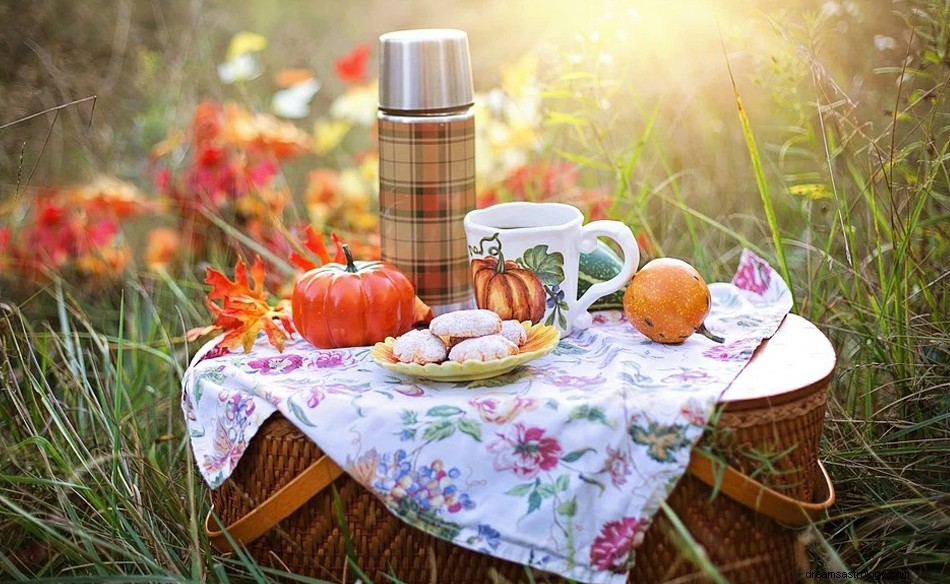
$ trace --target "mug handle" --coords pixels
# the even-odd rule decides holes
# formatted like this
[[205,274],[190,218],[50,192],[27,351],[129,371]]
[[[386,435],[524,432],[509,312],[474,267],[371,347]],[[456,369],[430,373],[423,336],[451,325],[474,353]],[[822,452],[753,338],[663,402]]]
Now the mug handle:
[[610,220],[598,220],[581,227],[578,237],[577,246],[580,253],[590,253],[596,249],[598,236],[606,236],[617,242],[623,251],[624,261],[620,273],[610,280],[592,285],[583,296],[577,300],[576,306],[577,314],[573,316],[573,327],[580,330],[589,328],[592,318],[588,311],[589,307],[599,298],[620,289],[624,285],[633,277],[639,265],[640,253],[636,240],[630,228],[622,222]]

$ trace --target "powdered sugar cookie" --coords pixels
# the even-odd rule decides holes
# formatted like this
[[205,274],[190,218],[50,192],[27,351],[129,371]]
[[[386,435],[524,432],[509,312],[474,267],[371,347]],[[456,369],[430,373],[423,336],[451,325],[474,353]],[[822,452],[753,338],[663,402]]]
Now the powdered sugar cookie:
[[480,309],[462,310],[444,314],[434,318],[429,325],[429,329],[434,334],[440,337],[450,347],[460,341],[470,338],[496,334],[501,331],[502,323],[501,319],[494,311]]
[[472,360],[481,361],[488,361],[502,358],[520,353],[518,346],[499,334],[490,335],[463,340],[453,347],[449,353],[449,360],[461,362]]
[[520,322],[513,320],[507,320],[502,322],[502,328],[499,334],[507,339],[519,347],[525,343],[527,339],[527,332]]
[[447,348],[441,339],[426,329],[408,331],[394,342],[392,350],[393,354],[401,363],[416,363],[422,365],[429,363],[440,363],[446,359]]

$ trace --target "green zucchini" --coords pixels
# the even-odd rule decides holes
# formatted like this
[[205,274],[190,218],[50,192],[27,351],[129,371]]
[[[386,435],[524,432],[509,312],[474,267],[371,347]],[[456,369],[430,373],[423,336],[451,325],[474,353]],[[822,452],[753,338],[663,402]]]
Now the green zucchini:
[[[605,242],[598,242],[597,248],[592,253],[580,255],[577,295],[579,299],[593,284],[607,281],[619,274],[623,266],[623,260]],[[626,287],[626,283],[621,289],[598,299],[593,303],[590,310],[623,309],[623,297]]]

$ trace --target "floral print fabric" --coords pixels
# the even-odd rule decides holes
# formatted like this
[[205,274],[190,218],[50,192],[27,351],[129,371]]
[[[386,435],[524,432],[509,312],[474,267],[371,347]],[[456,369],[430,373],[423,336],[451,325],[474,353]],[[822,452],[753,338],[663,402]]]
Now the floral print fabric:
[[624,583],[653,516],[687,467],[691,447],[697,442],[719,396],[743,368],[762,339],[772,335],[792,306],[786,283],[761,259],[744,251],[734,282],[712,284],[713,306],[706,326],[727,340],[720,346],[696,334],[680,345],[658,345],[639,334],[618,311],[595,313],[593,327],[561,340],[554,352],[497,378],[453,383],[399,377],[373,363],[367,347],[319,351],[297,337],[279,354],[261,337],[249,354],[211,351],[212,343],[199,353],[184,377],[182,403],[199,469],[210,486],[217,487],[230,475],[259,426],[276,410],[298,426],[357,481],[376,494],[392,512],[414,527],[474,550],[565,575],[580,582]]

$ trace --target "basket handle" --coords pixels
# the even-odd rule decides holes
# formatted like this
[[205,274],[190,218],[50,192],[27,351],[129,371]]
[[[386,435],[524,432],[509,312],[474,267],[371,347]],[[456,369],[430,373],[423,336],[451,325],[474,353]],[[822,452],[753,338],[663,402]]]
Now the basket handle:
[[219,532],[212,528],[212,519],[213,507],[206,517],[205,530],[213,546],[222,553],[234,551],[226,533],[238,544],[247,545],[268,531],[278,523],[293,513],[343,473],[343,471],[328,455],[324,455],[253,510]]
[[[748,508],[784,524],[796,527],[802,527],[818,519],[835,501],[835,489],[827,472],[820,460],[817,462],[827,489],[828,496],[824,501],[817,503],[806,502],[791,498],[768,487],[728,465],[714,460],[710,455],[697,449],[693,449],[688,469],[691,474],[710,487],[717,488],[732,499]],[[722,474],[717,472],[723,468]]]

